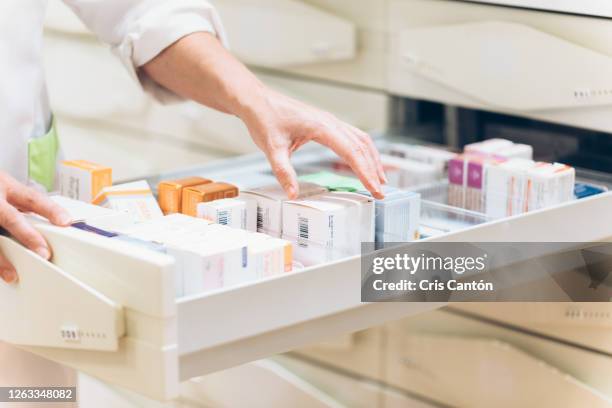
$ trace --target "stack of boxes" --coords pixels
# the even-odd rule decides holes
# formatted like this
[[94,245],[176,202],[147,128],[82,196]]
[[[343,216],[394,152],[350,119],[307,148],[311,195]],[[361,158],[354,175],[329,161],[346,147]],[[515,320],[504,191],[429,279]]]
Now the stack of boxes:
[[292,270],[292,248],[289,242],[260,234],[211,223],[210,221],[179,214],[172,214],[156,220],[135,224],[122,231],[122,236],[162,245],[167,253],[175,258],[175,283],[177,297],[207,292],[218,288],[240,284],[271,276],[278,275]]
[[515,143],[502,139],[490,139],[485,141],[465,146],[464,153],[450,160],[448,169],[449,195],[449,204],[470,210],[484,213],[493,218],[515,215],[561,203],[574,198],[575,169],[558,163],[536,162],[532,160],[533,151],[531,146]]
[[[375,200],[357,179],[327,172],[309,175],[299,183],[300,196],[290,201],[278,183],[239,192],[237,186],[200,177],[194,177],[159,182],[157,202],[148,184],[142,181],[112,186],[109,169],[89,163],[67,162],[63,168],[62,191],[75,198],[94,203],[130,216],[130,222],[118,227],[114,224],[108,238],[144,244],[166,252],[176,259],[176,280],[177,296],[191,295],[292,271],[294,257],[304,265],[312,265],[345,256],[360,254],[362,242],[403,242],[417,239],[420,210],[420,195],[388,187],[385,200]],[[388,160],[393,163],[398,184],[410,184],[434,180],[441,171],[440,163],[421,163],[412,160],[389,156]],[[415,176],[419,171],[423,178]]]
[[[256,212],[256,221],[257,231],[261,233],[265,233],[274,237],[281,237],[282,233],[282,210],[283,202],[288,200],[287,196],[283,189],[277,184],[262,187],[244,191],[241,194],[240,198],[253,200],[257,203]],[[299,197],[303,198],[322,193],[327,192],[325,188],[316,184],[304,182],[299,182]]]

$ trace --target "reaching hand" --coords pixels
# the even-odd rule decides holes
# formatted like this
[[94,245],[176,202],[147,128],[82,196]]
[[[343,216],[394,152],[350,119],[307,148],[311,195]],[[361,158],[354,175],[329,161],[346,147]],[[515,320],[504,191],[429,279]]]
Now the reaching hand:
[[341,121],[329,113],[314,108],[273,91],[267,91],[266,104],[257,108],[257,113],[249,117],[242,117],[258,147],[265,153],[277,178],[290,198],[297,198],[298,190],[297,176],[290,162],[290,155],[310,140],[330,148],[346,161],[367,189],[377,198],[383,198],[381,185],[387,182],[378,152],[369,135],[354,127]]

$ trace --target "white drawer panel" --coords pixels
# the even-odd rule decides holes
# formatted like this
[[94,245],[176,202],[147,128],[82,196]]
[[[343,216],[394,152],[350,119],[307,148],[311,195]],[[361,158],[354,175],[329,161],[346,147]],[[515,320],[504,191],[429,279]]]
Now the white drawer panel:
[[[612,380],[608,374],[612,368],[612,359],[609,354],[598,353],[572,345],[563,341],[558,341],[519,330],[514,327],[470,317],[456,312],[456,304],[447,308],[386,324],[387,336],[386,364],[387,370],[386,381],[391,385],[422,395],[431,397],[445,403],[455,405],[462,390],[440,387],[440,383],[432,380],[431,372],[421,364],[417,364],[418,355],[408,346],[409,339],[420,336],[436,336],[441,339],[447,339],[449,348],[454,347],[453,338],[462,341],[468,339],[489,339],[491,343],[496,342],[506,343],[516,350],[521,351],[571,377],[590,388],[596,393],[604,396],[608,399],[612,399]],[[472,389],[470,383],[479,381],[478,376],[457,376],[455,381],[464,384],[465,389]],[[493,310],[505,306],[501,303],[490,304],[479,304]],[[547,303],[540,303],[539,307],[545,310]],[[441,363],[436,370],[445,368],[445,363]]]
[[[607,19],[571,15],[448,0],[394,0],[389,3],[390,49],[388,64],[388,89],[391,93],[445,103],[508,113],[592,129],[612,131],[612,125],[608,118],[612,115],[612,48],[608,40],[612,35],[612,26]],[[575,61],[581,61],[575,69],[566,71]],[[462,40],[464,34],[475,40]],[[553,69],[541,69],[551,63]],[[588,72],[592,67],[598,67],[594,72]]]
[[[608,407],[612,400],[586,384],[538,358],[498,339],[488,337],[415,333],[402,334],[397,331],[390,336],[391,347],[388,351],[387,366],[389,370],[388,380],[452,406],[487,407],[508,407],[529,406],[537,401],[538,406],[597,407]],[[556,389],[554,393],[542,394],[538,391]]]
[[[293,273],[197,296],[174,299],[167,258],[146,257],[140,252],[133,254],[133,247],[101,243],[108,239],[72,229],[64,230],[48,227],[42,230],[54,243],[55,255],[60,267],[86,285],[98,290],[105,296],[123,306],[126,313],[126,335],[120,339],[118,351],[111,353],[53,348],[37,348],[33,351],[81,370],[110,383],[120,385],[157,399],[173,398],[177,395],[179,381],[213,372],[297,348],[341,334],[379,325],[383,322],[425,312],[443,306],[438,303],[361,303],[360,294],[361,277],[359,256],[312,267]],[[595,241],[612,237],[612,192],[551,208],[481,225],[432,239],[450,241]],[[209,165],[198,170],[206,176],[246,174],[267,169],[267,164],[261,155],[251,155]],[[296,163],[319,160],[327,153],[313,148],[296,155]],[[148,292],[135,297],[126,296],[135,288]],[[82,265],[91,265],[95,257],[96,272]],[[100,252],[94,239],[99,239],[104,250]]]
[[308,64],[339,60],[350,60],[355,56],[356,42],[356,33],[354,23],[296,0],[258,0],[257,2],[241,0],[214,0],[229,37],[232,48],[236,55],[247,64],[270,67],[285,67],[298,64]]

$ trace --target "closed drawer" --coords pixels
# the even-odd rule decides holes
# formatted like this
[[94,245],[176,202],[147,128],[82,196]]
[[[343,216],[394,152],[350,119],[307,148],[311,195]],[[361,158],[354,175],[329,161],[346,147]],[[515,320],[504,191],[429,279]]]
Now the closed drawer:
[[[452,312],[453,307],[444,309],[387,324],[388,345],[386,357],[387,381],[392,385],[454,405],[476,406],[462,390],[491,389],[490,375],[501,380],[493,382],[501,388],[496,391],[500,398],[490,395],[495,406],[503,406],[508,403],[512,406],[521,406],[518,400],[501,396],[506,392],[533,396],[537,394],[527,392],[525,388],[532,386],[523,382],[523,373],[530,382],[544,386],[541,382],[554,381],[564,381],[560,377],[572,378],[571,382],[562,387],[555,388],[560,392],[541,397],[543,406],[554,406],[560,404],[567,406],[584,406],[586,401],[597,401],[608,404],[612,396],[612,383],[605,373],[612,369],[612,358],[608,355],[573,346],[565,342],[543,337],[502,325]],[[506,368],[494,375],[498,363]],[[471,360],[466,364],[458,362],[467,355]],[[560,403],[564,400],[574,401],[574,405]],[[489,308],[494,309],[502,304],[488,304]],[[522,361],[513,367],[515,361]],[[536,374],[543,367],[547,368]]]
[[608,40],[612,34],[612,26],[609,19],[570,15],[537,10],[503,7],[487,4],[446,0],[394,0],[389,3],[390,49],[388,64],[388,89],[391,93],[456,105],[508,113],[571,125],[610,132],[612,128],[609,121],[612,98],[610,78],[612,73],[612,48]]
[[[173,258],[166,256],[151,256],[148,250],[135,251],[124,244],[78,230],[38,226],[54,248],[56,266],[70,279],[77,282],[75,296],[82,290],[98,293],[121,307],[125,330],[107,334],[117,336],[116,348],[104,351],[95,348],[75,350],[68,341],[63,347],[50,348],[39,343],[43,338],[32,339],[27,348],[34,352],[76,368],[110,383],[123,386],[154,398],[167,399],[178,395],[178,382],[305,346],[343,334],[361,330],[404,317],[423,313],[444,306],[439,303],[361,303],[360,260],[358,256],[343,259],[255,282],[179,299],[174,299]],[[597,241],[612,236],[612,192],[550,208],[483,224],[428,239],[432,241]],[[189,172],[220,179],[238,179],[254,173],[270,171],[262,155],[250,155],[216,163]],[[96,324],[96,319],[83,320],[83,314],[76,315],[63,303],[57,303],[65,306],[60,313],[50,312],[46,319],[56,321],[59,327],[74,317],[84,324]],[[295,154],[295,165],[318,161],[328,153],[317,147]],[[0,303],[11,297],[27,296],[18,287],[0,287]],[[27,260],[18,264],[18,269],[31,267]],[[5,327],[9,323],[4,316],[0,321]],[[572,220],[572,228],[567,228],[567,220]],[[24,250],[17,247],[11,255]],[[49,273],[60,274],[55,269],[49,269]],[[320,351],[317,358],[327,358]],[[158,179],[154,177],[149,180],[155,184]],[[51,326],[49,336],[55,336]]]
[[452,306],[452,310],[477,318],[524,329],[537,334],[561,341],[568,342],[577,346],[612,355],[612,303],[526,303],[500,303],[493,306],[475,303],[456,304]]

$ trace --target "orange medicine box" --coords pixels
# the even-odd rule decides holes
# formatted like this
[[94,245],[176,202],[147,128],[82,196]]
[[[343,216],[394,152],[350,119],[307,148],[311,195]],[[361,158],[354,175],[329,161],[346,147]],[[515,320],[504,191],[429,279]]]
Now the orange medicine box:
[[189,178],[167,181],[163,181],[158,184],[158,202],[160,207],[165,215],[176,213],[180,213],[182,209],[182,194],[184,188],[211,183],[213,182],[211,180],[200,177],[189,177]]
[[230,198],[238,196],[238,188],[235,186],[227,183],[215,182],[213,183],[203,184],[184,188],[182,194],[182,213],[186,215],[193,216],[197,216],[197,205],[202,202],[208,202],[225,198]]
[[104,166],[83,160],[73,160],[71,161],[62,161],[59,165],[59,190],[61,195],[69,198],[91,203],[104,187],[108,187],[112,185],[112,168]]

